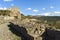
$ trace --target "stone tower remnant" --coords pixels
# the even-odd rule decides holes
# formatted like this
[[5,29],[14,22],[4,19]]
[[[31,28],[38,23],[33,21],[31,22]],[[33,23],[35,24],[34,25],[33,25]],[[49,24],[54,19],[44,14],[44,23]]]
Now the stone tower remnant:
[[13,17],[17,18],[21,20],[20,8],[18,7],[12,7],[11,9],[10,7],[11,14],[10,12],[10,16],[15,16]]

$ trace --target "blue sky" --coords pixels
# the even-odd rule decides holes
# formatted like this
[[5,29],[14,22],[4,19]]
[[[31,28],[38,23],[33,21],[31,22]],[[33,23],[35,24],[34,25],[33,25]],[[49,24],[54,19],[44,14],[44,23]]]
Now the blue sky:
[[20,7],[21,14],[22,13],[25,15],[39,15],[52,16],[60,16],[60,0],[0,0],[0,9],[6,9],[13,6],[17,6]]

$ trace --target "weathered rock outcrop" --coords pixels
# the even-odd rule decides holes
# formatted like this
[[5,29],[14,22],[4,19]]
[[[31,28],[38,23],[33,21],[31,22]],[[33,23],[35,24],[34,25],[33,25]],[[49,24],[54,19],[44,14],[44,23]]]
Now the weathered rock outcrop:
[[41,34],[42,35],[45,31],[46,27],[48,27],[48,24],[41,23],[37,23],[38,20],[34,19],[35,20],[30,19],[26,19],[24,20],[20,21],[22,22],[17,22],[17,26],[18,24],[21,28],[22,27],[26,28],[28,34],[32,36],[33,38],[34,36],[34,40],[42,40]]

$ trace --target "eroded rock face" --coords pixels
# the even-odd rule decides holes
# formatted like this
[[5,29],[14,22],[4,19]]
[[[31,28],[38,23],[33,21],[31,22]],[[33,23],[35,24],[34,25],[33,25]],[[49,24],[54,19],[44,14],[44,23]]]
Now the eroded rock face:
[[37,39],[41,40],[39,38],[41,38],[41,39],[42,40],[42,39],[41,35],[45,32],[45,30],[48,25],[43,23],[36,23],[36,20],[34,20],[34,21],[30,19],[28,19],[21,21],[21,23],[19,25],[26,28],[27,31],[29,35],[33,36],[34,38],[34,40],[39,40]]
[[10,8],[11,13],[10,11],[10,16],[12,16],[21,20],[20,8],[18,7],[14,7]]

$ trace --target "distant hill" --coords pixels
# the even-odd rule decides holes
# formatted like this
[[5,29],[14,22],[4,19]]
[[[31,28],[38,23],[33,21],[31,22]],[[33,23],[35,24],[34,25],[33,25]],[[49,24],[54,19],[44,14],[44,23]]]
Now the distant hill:
[[28,18],[31,19],[37,19],[41,21],[43,24],[46,20],[48,22],[46,23],[53,27],[60,29],[60,16],[31,16],[33,15],[24,16],[22,13],[21,17],[22,15],[22,19]]

